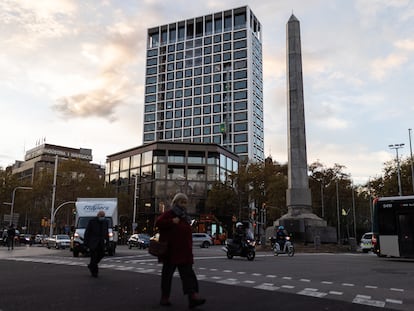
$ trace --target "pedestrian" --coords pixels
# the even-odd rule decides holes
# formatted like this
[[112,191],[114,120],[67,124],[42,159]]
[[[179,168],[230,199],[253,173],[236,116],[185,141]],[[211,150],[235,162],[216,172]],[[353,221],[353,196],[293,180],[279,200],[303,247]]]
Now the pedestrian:
[[155,226],[158,227],[160,235],[160,241],[164,241],[168,242],[168,250],[166,255],[159,257],[159,261],[163,263],[161,279],[161,295],[160,306],[171,306],[170,297],[173,274],[177,268],[182,282],[184,295],[188,295],[189,305],[189,309],[204,304],[206,300],[199,297],[199,290],[198,281],[193,268],[194,259],[192,249],[192,235],[191,220],[187,213],[186,207],[188,203],[188,199],[186,195],[182,193],[177,193],[173,199],[172,204],[172,208],[162,213],[156,221]]
[[84,240],[85,246],[89,248],[90,254],[90,262],[88,267],[93,277],[98,277],[98,272],[99,270],[98,265],[104,256],[105,252],[105,248],[109,243],[108,226],[108,222],[105,217],[105,212],[101,209],[97,214],[97,216],[89,221],[84,235]]
[[8,250],[13,250],[14,248],[14,244],[16,232],[14,226],[14,224],[12,224],[9,227],[8,231],[7,229],[7,240]]

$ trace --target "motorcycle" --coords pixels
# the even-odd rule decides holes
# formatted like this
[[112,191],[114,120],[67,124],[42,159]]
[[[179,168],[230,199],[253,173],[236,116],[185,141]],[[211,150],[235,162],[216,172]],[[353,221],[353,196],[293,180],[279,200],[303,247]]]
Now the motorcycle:
[[240,245],[239,243],[233,243],[233,240],[229,239],[225,241],[225,245],[226,246],[221,249],[226,252],[227,256],[228,259],[232,259],[235,256],[246,257],[249,261],[253,261],[255,257],[255,241],[250,239],[248,239]]
[[291,238],[288,236],[285,237],[285,242],[283,247],[281,250],[280,244],[275,240],[277,239],[273,237],[269,238],[271,242],[272,250],[274,251],[274,255],[277,256],[280,254],[286,254],[290,257],[294,256],[295,250],[293,243],[291,242]]

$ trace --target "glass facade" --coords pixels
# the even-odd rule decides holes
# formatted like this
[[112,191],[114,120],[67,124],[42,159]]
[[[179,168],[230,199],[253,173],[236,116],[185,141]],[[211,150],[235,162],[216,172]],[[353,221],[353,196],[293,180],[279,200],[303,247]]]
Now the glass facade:
[[143,143],[163,140],[172,141],[202,142],[207,143],[213,142],[221,145],[243,158],[253,161],[264,161],[263,114],[263,95],[261,25],[248,6],[177,22],[148,29],[147,48]]
[[[189,198],[188,210],[190,214],[198,216],[207,212],[204,208],[208,190],[214,182],[220,181],[225,182],[233,172],[237,172],[239,160],[237,155],[216,144],[201,144],[178,142],[155,142],[146,145],[107,156],[106,182],[116,187],[119,193],[133,194],[136,186],[138,216],[139,221],[147,220],[152,223],[156,217],[168,206],[176,193],[181,192],[186,193]],[[142,224],[138,227],[147,226]]]

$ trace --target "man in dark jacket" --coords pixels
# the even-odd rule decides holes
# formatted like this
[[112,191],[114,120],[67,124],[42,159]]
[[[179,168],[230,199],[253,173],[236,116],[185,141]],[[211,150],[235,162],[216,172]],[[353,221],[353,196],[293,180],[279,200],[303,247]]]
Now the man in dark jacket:
[[84,240],[85,246],[89,248],[90,252],[90,262],[88,267],[93,277],[98,277],[98,265],[101,260],[104,256],[105,252],[105,246],[109,244],[108,226],[108,222],[105,218],[105,212],[101,210],[97,213],[97,217],[90,220],[85,231]]
[[12,249],[13,251],[14,247],[14,242],[16,234],[16,231],[13,224],[12,223],[7,231],[7,240],[8,250]]

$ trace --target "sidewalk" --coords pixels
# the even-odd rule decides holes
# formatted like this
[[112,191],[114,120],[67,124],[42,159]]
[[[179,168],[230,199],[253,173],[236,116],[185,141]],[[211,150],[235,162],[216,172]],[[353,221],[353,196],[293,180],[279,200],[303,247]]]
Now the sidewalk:
[[14,257],[35,256],[53,254],[55,250],[51,249],[48,249],[47,247],[35,245],[31,246],[27,245],[22,245],[20,246],[15,246],[13,250],[9,250],[8,251],[7,246],[1,246],[0,249],[0,259]]

